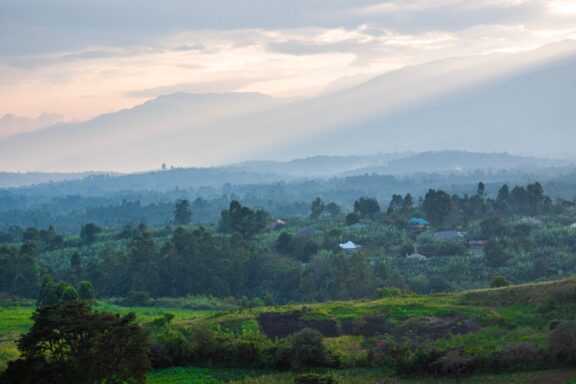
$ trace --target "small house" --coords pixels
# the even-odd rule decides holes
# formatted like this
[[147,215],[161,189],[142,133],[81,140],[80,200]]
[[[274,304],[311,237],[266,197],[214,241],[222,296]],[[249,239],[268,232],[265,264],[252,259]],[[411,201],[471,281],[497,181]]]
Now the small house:
[[570,225],[570,228],[575,229],[576,229],[576,223],[574,223]]
[[267,225],[267,228],[271,230],[275,230],[284,227],[286,224],[287,223],[280,219],[276,219]]
[[449,230],[451,231],[441,231],[434,233],[434,238],[437,240],[442,241],[456,239],[462,238],[464,237],[463,233],[453,230]]
[[423,218],[419,217],[413,217],[409,219],[409,223],[412,225],[422,227],[430,225],[430,224],[428,221]]
[[470,240],[468,243],[470,248],[475,249],[479,249],[484,247],[486,243],[486,240]]
[[339,245],[340,248],[346,250],[355,250],[360,248],[363,246],[353,243],[355,242],[349,241],[348,242],[340,244]]

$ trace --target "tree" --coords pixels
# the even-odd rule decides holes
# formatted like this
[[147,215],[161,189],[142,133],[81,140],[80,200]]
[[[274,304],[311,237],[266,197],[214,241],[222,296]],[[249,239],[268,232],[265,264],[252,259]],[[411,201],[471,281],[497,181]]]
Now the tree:
[[221,211],[221,218],[219,224],[220,230],[227,233],[239,233],[245,237],[250,237],[264,230],[270,219],[270,215],[265,210],[259,210],[255,211],[248,207],[243,207],[239,202],[234,200],[229,204],[229,209]]
[[74,287],[68,285],[62,294],[61,301],[68,302],[74,301],[78,300],[79,296],[79,295],[77,291]]
[[323,201],[320,197],[318,197],[311,203],[310,212],[311,210],[310,217],[313,219],[317,219],[324,213],[325,209],[325,205]]
[[480,223],[481,230],[484,237],[488,239],[495,237],[503,236],[506,232],[506,228],[502,221],[500,217],[492,217],[484,220]]
[[354,212],[359,214],[363,218],[373,218],[381,210],[380,206],[376,200],[372,198],[363,197],[355,201],[354,206]]
[[133,313],[122,317],[116,314],[101,312],[92,312],[87,304],[73,301],[37,309],[33,316],[34,323],[30,331],[21,337],[18,343],[21,358],[10,363],[2,378],[3,383],[38,384],[61,383],[66,384],[79,383],[83,384],[100,383],[118,384],[123,383],[146,383],[145,373],[150,366],[148,355],[148,334],[137,324]]
[[402,211],[403,213],[407,213],[413,210],[414,204],[414,200],[411,194],[409,193],[405,195],[405,196],[402,203]]
[[39,307],[47,306],[57,304],[60,300],[57,294],[56,289],[56,285],[51,277],[47,275],[43,281],[36,304]]
[[353,225],[360,222],[360,216],[358,213],[354,212],[352,212],[345,216],[346,224],[349,226]]
[[288,254],[292,252],[293,248],[293,239],[292,235],[291,235],[286,232],[282,232],[279,236],[276,242],[276,249],[281,253]]
[[387,214],[391,215],[402,210],[403,203],[403,199],[401,195],[395,194],[394,194],[388,206],[387,210]]
[[337,204],[335,202],[331,202],[326,205],[326,210],[330,216],[330,217],[335,218],[340,216],[341,214],[341,207]]
[[192,212],[188,200],[184,199],[180,200],[176,203],[176,207],[174,211],[174,223],[177,225],[187,225],[191,223]]
[[477,187],[477,196],[482,197],[480,198],[485,198],[486,194],[486,190],[485,185],[483,182],[479,182],[479,183]]
[[422,204],[422,208],[425,213],[432,223],[442,226],[445,223],[446,219],[452,210],[452,198],[445,192],[440,190],[438,191],[430,189],[425,196],[424,202]]
[[94,289],[92,285],[89,281],[81,281],[79,285],[79,299],[85,302],[89,303],[93,302],[94,298]]
[[90,244],[96,241],[97,237],[97,235],[101,232],[101,228],[96,225],[93,223],[90,223],[86,224],[81,227],[80,236],[82,242],[86,244]]
[[500,275],[498,275],[493,278],[490,285],[490,288],[497,288],[506,287],[510,285],[509,281],[504,277]]
[[507,250],[508,245],[506,241],[502,239],[491,239],[486,242],[484,250],[486,260],[490,266],[495,267],[499,267],[505,264],[509,257]]

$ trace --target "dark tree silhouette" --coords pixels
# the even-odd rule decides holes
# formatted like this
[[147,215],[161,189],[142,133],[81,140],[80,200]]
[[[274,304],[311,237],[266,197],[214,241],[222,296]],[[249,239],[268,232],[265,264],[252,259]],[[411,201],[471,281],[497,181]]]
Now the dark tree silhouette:
[[135,315],[131,314],[121,317],[116,314],[101,312],[92,312],[89,306],[81,302],[73,301],[37,309],[33,316],[34,324],[29,332],[21,337],[18,343],[18,347],[21,353],[21,358],[10,363],[2,378],[2,382],[23,384],[74,383],[84,384],[105,382],[110,384],[131,383],[146,383],[145,374],[150,365],[147,354],[148,348],[148,336],[135,321]]

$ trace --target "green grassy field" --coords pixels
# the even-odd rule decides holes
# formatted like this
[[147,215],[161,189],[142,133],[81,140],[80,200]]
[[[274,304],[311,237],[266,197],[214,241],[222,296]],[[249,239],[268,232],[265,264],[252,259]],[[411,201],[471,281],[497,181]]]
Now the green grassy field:
[[[496,375],[492,374],[483,374],[460,378],[396,378],[385,381],[386,377],[380,370],[345,370],[332,372],[333,376],[342,384],[377,384],[381,383],[398,384],[482,384],[486,383],[495,384],[576,384],[576,368],[572,369],[551,370],[532,372],[506,373]],[[148,376],[148,384],[219,384],[223,383],[240,384],[292,384],[297,374],[291,373],[272,373],[253,371],[235,370],[212,370],[189,367],[179,367],[151,372]]]
[[[545,348],[548,325],[552,320],[571,320],[576,318],[576,277],[558,281],[501,288],[428,296],[402,295],[370,301],[340,302],[247,309],[239,309],[226,312],[193,310],[178,308],[122,307],[101,302],[93,308],[99,311],[107,311],[123,314],[134,311],[139,322],[149,322],[169,313],[174,315],[173,324],[184,327],[198,323],[207,324],[221,332],[230,334],[234,337],[263,337],[263,332],[259,325],[259,315],[266,313],[298,313],[304,321],[326,320],[334,322],[340,330],[346,322],[355,321],[359,323],[370,316],[384,316],[393,327],[400,329],[411,325],[414,320],[430,318],[446,318],[462,316],[473,321],[478,326],[474,331],[463,334],[453,334],[434,340],[427,340],[440,350],[458,348],[468,355],[475,357],[488,356],[509,344],[527,342],[539,348]],[[190,367],[179,367],[150,372],[148,376],[148,383],[197,383],[201,384],[232,383],[243,384],[292,383],[296,374],[288,372],[278,373],[267,371],[224,369],[213,370]],[[338,337],[326,338],[325,343],[330,350],[342,356],[342,369],[331,371],[341,384],[356,383],[381,383],[386,376],[383,371],[375,369],[353,369],[365,362],[367,350],[362,347],[364,337],[360,335],[343,335]],[[546,371],[513,373],[494,375],[482,374],[457,380],[433,378],[401,378],[391,382],[411,384],[456,383],[541,383],[576,384],[576,368]],[[19,335],[31,326],[32,305],[10,305],[3,303],[0,307],[0,371],[8,361],[17,357],[18,353],[15,343]]]
[[[16,346],[16,342],[20,334],[25,333],[32,324],[31,316],[36,308],[30,304],[13,306],[8,303],[3,303],[0,307],[0,371],[4,370],[8,361],[18,357],[18,351]],[[190,321],[209,316],[215,313],[212,311],[202,311],[177,308],[124,307],[104,303],[100,303],[93,308],[98,311],[104,311],[125,314],[132,312],[136,313],[138,322],[146,322],[158,318],[167,313],[175,315],[174,321],[184,324]]]

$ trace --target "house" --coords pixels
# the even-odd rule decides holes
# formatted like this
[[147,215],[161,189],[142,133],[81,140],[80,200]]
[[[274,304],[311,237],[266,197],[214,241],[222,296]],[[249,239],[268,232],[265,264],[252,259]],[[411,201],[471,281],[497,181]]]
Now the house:
[[471,248],[475,249],[482,248],[485,246],[486,242],[486,240],[470,240],[468,243],[470,247]]
[[354,250],[358,249],[362,247],[361,245],[358,245],[351,241],[349,241],[347,242],[342,244],[338,244],[341,249],[348,250]]
[[280,228],[286,225],[286,224],[287,223],[280,219],[276,219],[267,225],[267,228],[271,230],[275,230]]
[[350,226],[352,228],[359,229],[363,229],[368,227],[368,225],[363,223],[356,223]]
[[575,229],[576,229],[576,223],[574,223],[570,225],[570,228]]
[[453,230],[449,230],[451,231],[441,231],[434,233],[434,238],[437,240],[442,241],[454,239],[463,238],[464,237],[463,233]]
[[409,219],[409,223],[416,226],[427,226],[431,224],[426,220],[424,218],[418,217],[413,217]]

